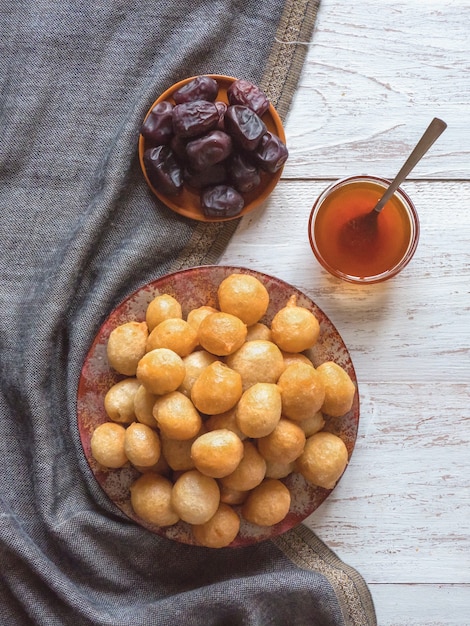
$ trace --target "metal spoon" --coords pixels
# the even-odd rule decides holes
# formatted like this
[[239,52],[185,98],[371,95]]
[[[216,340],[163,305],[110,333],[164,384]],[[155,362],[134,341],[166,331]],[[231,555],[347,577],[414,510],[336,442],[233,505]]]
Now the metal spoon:
[[446,128],[447,124],[439,118],[434,118],[426,130],[410,155],[383,195],[372,210],[362,215],[351,219],[343,225],[340,233],[341,243],[350,247],[372,243],[377,233],[377,217],[382,209],[411,171],[426,153]]

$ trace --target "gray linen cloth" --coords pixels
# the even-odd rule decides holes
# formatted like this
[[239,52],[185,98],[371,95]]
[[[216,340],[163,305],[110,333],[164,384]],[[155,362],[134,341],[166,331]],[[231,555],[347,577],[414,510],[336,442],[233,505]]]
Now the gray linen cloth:
[[107,498],[94,479],[83,456],[76,421],[76,393],[82,362],[102,321],[119,302],[138,287],[170,271],[191,265],[215,263],[235,229],[236,221],[220,226],[196,224],[169,211],[151,195],[140,172],[136,150],[139,127],[147,108],[162,91],[179,79],[202,73],[218,73],[244,77],[264,86],[284,117],[301,70],[305,47],[280,41],[309,41],[319,2],[303,0],[174,0],[170,2],[115,0],[0,0],[0,377],[0,442],[1,464],[0,509],[0,622],[2,626],[106,625],[332,625],[376,623],[370,597],[361,576],[340,562],[316,537],[301,527],[281,538],[248,548],[213,550],[182,545],[154,535],[128,520]]

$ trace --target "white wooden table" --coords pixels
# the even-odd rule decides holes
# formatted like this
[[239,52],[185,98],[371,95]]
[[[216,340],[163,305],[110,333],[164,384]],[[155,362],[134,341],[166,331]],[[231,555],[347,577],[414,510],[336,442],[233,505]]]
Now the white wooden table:
[[[470,101],[470,0],[362,0],[358,2],[322,0],[300,85],[285,126],[290,154],[281,182],[262,209],[244,218],[220,263],[246,266],[275,275],[305,291],[333,321],[349,348],[358,376],[361,406],[360,430],[351,463],[334,493],[305,523],[346,562],[359,570],[371,588],[380,626],[470,626]],[[393,177],[434,115],[446,120],[448,128],[403,186],[414,201],[421,219],[421,238],[415,258],[400,275],[383,285],[352,286],[330,277],[317,263],[308,244],[307,221],[313,200],[330,181],[351,174],[366,173]]]

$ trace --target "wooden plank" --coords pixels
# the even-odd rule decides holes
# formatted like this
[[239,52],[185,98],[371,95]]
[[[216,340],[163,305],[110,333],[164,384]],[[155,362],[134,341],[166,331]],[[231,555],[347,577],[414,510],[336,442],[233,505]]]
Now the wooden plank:
[[415,170],[415,176],[421,178],[458,179],[470,177],[468,106],[470,99],[470,40],[468,28],[469,0],[456,0],[451,3],[434,0],[383,2],[368,0],[357,2],[342,2],[335,0],[322,0],[312,41],[309,45],[304,74],[287,121],[286,128],[290,157],[285,169],[285,178],[335,178],[360,173],[393,177],[433,116],[442,117],[450,126]]
[[470,585],[421,585],[417,584],[405,585],[379,585],[371,584],[370,587],[376,608],[379,626],[468,626],[470,611]]

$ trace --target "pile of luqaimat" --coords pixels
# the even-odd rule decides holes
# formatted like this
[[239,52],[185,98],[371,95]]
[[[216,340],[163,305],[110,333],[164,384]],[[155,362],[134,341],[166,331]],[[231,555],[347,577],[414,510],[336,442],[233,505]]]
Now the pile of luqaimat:
[[270,324],[260,323],[269,306],[269,293],[261,281],[251,274],[232,273],[220,282],[217,291],[217,308],[207,305],[192,309],[183,320],[182,305],[170,294],[157,295],[147,306],[145,321],[123,323],[111,332],[107,344],[107,355],[110,367],[125,377],[109,389],[104,400],[106,413],[110,420],[99,425],[91,436],[91,449],[94,459],[105,468],[120,468],[130,462],[141,474],[131,486],[131,505],[136,515],[144,521],[164,528],[182,520],[190,525],[196,544],[216,548],[227,546],[238,536],[242,517],[250,523],[261,526],[272,526],[283,520],[290,510],[291,493],[282,480],[294,471],[314,485],[332,490],[348,463],[348,451],[341,438],[324,430],[326,420],[346,414],[352,406],[356,386],[342,366],[330,361],[315,367],[305,353],[318,341],[320,324],[312,311],[298,305],[295,294],[275,313]]

